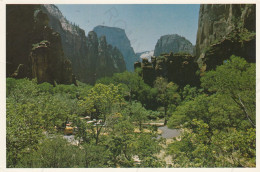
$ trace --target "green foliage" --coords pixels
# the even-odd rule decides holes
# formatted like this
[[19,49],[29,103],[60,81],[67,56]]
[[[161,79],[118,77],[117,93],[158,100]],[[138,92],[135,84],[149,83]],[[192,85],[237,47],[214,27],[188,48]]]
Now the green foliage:
[[180,141],[175,140],[168,148],[168,154],[174,155],[173,156],[173,161],[176,167],[212,167],[211,164],[211,153],[209,152],[208,137],[209,128],[207,124],[200,120],[200,121],[195,119],[191,122],[193,126],[194,124],[195,129],[193,130],[185,130],[181,137]]
[[245,28],[241,29],[241,32],[239,32],[240,42],[247,41],[249,41],[255,38],[256,37],[256,33],[255,32],[251,32],[249,31]]
[[186,85],[180,92],[181,98],[183,103],[184,102],[191,100],[194,100],[194,98],[201,94],[202,94],[202,89],[199,89],[195,87],[191,87],[190,85]]
[[102,167],[104,168],[111,167],[111,163],[110,152],[106,147],[107,146],[102,145],[88,144],[84,144],[82,145],[83,149],[82,149],[80,154],[84,156],[84,167],[87,168],[98,168]]
[[134,150],[135,146],[134,141],[135,143],[134,132],[134,126],[127,120],[125,120],[121,118],[121,119],[118,123],[114,125],[113,130],[110,137],[107,139],[107,143],[109,151],[110,151],[111,163],[112,163],[114,167],[120,166],[125,167],[133,166],[133,161],[132,157],[135,153]]
[[32,50],[34,50],[41,46],[47,47],[46,46],[46,44],[49,44],[49,41],[45,40],[42,40],[41,42],[34,44],[32,44]]
[[170,104],[173,105],[177,105],[180,100],[180,96],[178,92],[177,93],[178,87],[178,86],[172,82],[168,83],[166,79],[161,77],[159,77],[155,80],[154,87],[158,90],[157,101],[158,101],[160,105],[164,107],[164,116],[165,120],[164,124],[167,124],[168,118],[168,109]]
[[34,101],[33,98],[39,95],[39,90],[37,86],[37,81],[35,80],[29,81],[27,78],[18,80],[11,78],[7,78],[6,82],[7,90],[7,98],[10,98],[17,102],[23,103],[30,102]]
[[[39,142],[43,137],[43,132],[46,131],[50,133],[54,132],[55,128],[60,128],[64,127],[64,122],[68,119],[73,119],[75,114],[82,114],[82,109],[78,105],[77,98],[61,91],[57,92],[57,89],[51,85],[47,83],[37,85],[36,80],[20,79],[7,78],[7,95],[6,102],[7,110],[6,114],[7,128],[7,132],[6,136],[7,142],[7,167],[15,167],[22,157],[29,152],[37,149]],[[67,88],[70,87],[70,91],[78,87],[67,86],[63,86]]]
[[45,93],[53,94],[54,93],[54,89],[53,85],[49,84],[51,83],[44,82],[44,83],[38,85],[39,91]]
[[7,102],[6,106],[7,110],[6,120],[7,128],[6,132],[7,154],[7,167],[15,167],[19,161],[19,160],[23,158],[24,154],[25,154],[37,148],[38,141],[43,137],[43,133],[42,127],[44,122],[42,118],[41,114],[36,112],[37,106],[29,102],[27,103],[15,103],[11,100],[7,98]]
[[255,167],[255,64],[247,63],[243,58],[232,56],[229,60],[225,62],[214,71],[207,72],[201,79],[203,88],[211,95],[205,94],[201,94],[194,97],[195,89],[186,95],[185,88],[182,94],[184,98],[182,104],[175,109],[168,123],[170,127],[181,127],[184,131],[180,140],[175,140],[168,148],[168,153],[173,156],[175,167]]
[[[35,168],[62,167],[166,167],[165,161],[158,156],[165,144],[162,140],[157,139],[157,126],[148,127],[143,124],[152,119],[165,118],[165,124],[168,120],[168,127],[175,128],[181,128],[182,134],[166,147],[166,153],[172,156],[173,167],[256,167],[255,94],[255,64],[248,63],[242,58],[233,56],[214,71],[206,72],[201,79],[201,88],[192,87],[188,85],[180,90],[177,85],[162,78],[157,78],[153,89],[144,83],[140,76],[140,71],[119,73],[109,78],[100,79],[93,87],[80,82],[78,87],[71,85],[59,85],[53,86],[48,83],[37,84],[36,80],[7,78],[6,106],[7,110],[6,117],[7,167],[31,167]],[[63,130],[67,121],[73,122],[72,126],[76,128],[74,137],[78,144],[76,145],[61,138],[59,133]],[[98,121],[89,123],[84,119],[86,115]],[[161,112],[146,109],[162,109]]]
[[[93,103],[94,111],[96,114],[97,115],[96,118],[105,118],[106,113],[107,114],[110,114],[112,111],[113,106],[118,105],[123,99],[121,93],[120,87],[116,86],[112,84],[110,85],[97,84],[91,89],[90,90],[86,100],[88,100],[92,102]],[[102,114],[103,116],[103,117],[101,116]]]
[[226,95],[233,99],[233,100],[240,108],[244,112],[244,116],[248,119],[252,126],[255,126],[255,94],[256,96],[255,90],[256,86],[255,83],[256,75],[255,77],[256,72],[256,68],[255,64],[247,63],[244,59],[235,56],[231,56],[230,60],[226,61],[222,66],[217,67],[216,71],[211,71],[205,74],[201,79],[203,87],[208,89],[211,92],[215,92]]
[[[164,164],[164,162],[159,160],[156,155],[161,149],[160,142],[156,139],[154,134],[150,133],[134,133],[134,126],[130,120],[129,121],[127,117],[121,116],[114,125],[113,130],[110,134],[107,139],[107,143],[106,144],[111,153],[110,157],[111,161],[111,165],[115,167],[119,166],[122,167],[162,167]],[[137,164],[134,161],[134,157],[138,157],[141,163]]]
[[173,155],[175,167],[255,167],[255,129],[250,129],[247,131],[238,131],[234,128],[231,128],[226,131],[224,130],[214,130],[212,137],[209,131],[209,125],[201,121],[193,120],[192,123],[194,126],[194,130],[185,130],[181,137],[181,140],[175,140],[168,148],[168,154]]
[[241,130],[242,131],[239,131],[234,128],[230,128],[227,132],[218,130],[214,131],[214,134],[212,138],[213,147],[213,151],[212,152],[215,156],[216,162],[216,166],[222,166],[249,167],[255,167],[256,157],[256,130],[252,128],[245,131]]
[[156,99],[157,90],[144,83],[143,79],[140,76],[140,72],[141,71],[137,70],[134,72],[130,72],[126,71],[122,73],[117,73],[112,76],[114,77],[109,78],[107,77],[99,79],[97,83],[107,84],[106,85],[112,84],[119,85],[122,89],[123,95],[126,100],[131,102],[132,100],[136,100],[141,102],[146,108],[151,109],[156,109],[157,103],[156,105],[155,97]]
[[[112,84],[108,85],[101,84],[97,84],[92,88],[90,89],[88,94],[83,101],[79,102],[82,103],[79,105],[86,107],[86,113],[90,113],[92,118],[102,120],[102,123],[106,123],[107,118],[111,115],[112,115],[113,109],[119,106],[122,101],[123,101],[122,92],[119,86],[116,86]],[[101,132],[103,125],[98,126],[97,124],[95,127],[93,125],[91,128],[93,134],[96,140],[96,144],[98,144],[99,140],[99,136]]]
[[122,113],[128,115],[126,116],[130,116],[130,119],[138,125],[140,130],[144,129],[143,128],[142,124],[146,121],[148,120],[148,116],[150,111],[146,110],[142,105],[141,103],[135,101],[133,102],[128,104],[128,106],[124,108],[124,111],[123,109]]
[[70,167],[74,168],[79,167],[84,167],[85,156],[82,154],[82,150],[79,147],[72,145],[66,140],[60,137],[56,137],[51,139],[49,138],[44,140],[43,142],[39,144],[39,148],[35,151],[33,151],[29,153],[25,156],[23,158],[19,164],[18,167],[35,168],[65,168]]
[[140,167],[165,167],[166,165],[165,161],[164,160],[160,160],[156,155],[159,153],[162,148],[160,144],[160,141],[153,137],[153,135],[145,133],[141,133],[137,138],[138,138],[137,143],[137,150],[136,148],[137,154],[138,156],[141,161],[141,163],[137,166]]

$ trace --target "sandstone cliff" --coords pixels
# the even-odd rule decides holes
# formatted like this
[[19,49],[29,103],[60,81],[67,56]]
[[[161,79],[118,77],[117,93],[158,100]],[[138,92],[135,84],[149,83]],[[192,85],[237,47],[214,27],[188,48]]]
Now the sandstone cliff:
[[162,77],[167,78],[169,82],[171,81],[177,84],[181,87],[183,87],[188,84],[192,86],[198,86],[199,84],[199,76],[195,75],[198,70],[198,66],[196,62],[194,61],[195,57],[187,53],[177,53],[175,54],[172,53],[168,54],[163,54],[162,56],[154,57],[154,55],[151,59],[151,62],[144,58],[141,63],[140,61],[135,63],[135,68],[141,67],[142,71],[142,76],[144,80],[144,82],[152,86],[153,85],[156,78],[157,77]]
[[49,19],[47,15],[41,11],[39,5],[7,5],[6,11],[7,23],[6,34],[7,38],[6,42],[7,48],[7,55],[6,59],[7,65],[7,77],[24,78],[24,77],[33,78],[37,78],[38,83],[47,82],[54,84],[54,82],[64,84],[71,84],[73,79],[72,78],[71,64],[69,60],[65,58],[63,51],[59,34],[55,32],[50,28],[48,26]]
[[75,74],[77,79],[83,82],[89,83],[93,84],[98,78],[105,76],[112,76],[113,73],[117,72],[121,72],[125,70],[125,65],[122,54],[118,50],[111,46],[107,44],[105,39],[103,38],[99,40],[95,32],[90,31],[86,37],[84,30],[73,24],[68,21],[62,14],[58,8],[54,5],[43,5],[42,8],[48,15],[50,19],[49,25],[56,31],[60,33],[65,55],[71,60],[72,64],[73,73]]
[[250,62],[255,62],[256,53],[255,46],[256,17],[256,6],[252,4],[223,4],[219,5],[212,4],[208,5],[200,5],[199,20],[196,44],[196,52],[197,60],[202,70],[203,71],[213,69],[218,65],[222,64],[224,60],[229,58],[232,54],[243,57]]
[[133,71],[134,67],[134,62],[139,60],[139,57],[136,56],[135,53],[125,32],[125,30],[119,28],[113,27],[101,26],[97,26],[92,30],[97,33],[98,37],[105,36],[107,40],[108,44],[110,44],[113,46],[117,47],[119,50],[123,55],[126,65],[126,69],[130,71]]
[[154,56],[158,56],[163,53],[168,53],[173,52],[174,54],[180,52],[184,52],[188,53],[193,54],[193,47],[192,43],[185,38],[176,34],[171,34],[173,35],[167,35],[161,36],[159,40],[157,41],[154,52]]

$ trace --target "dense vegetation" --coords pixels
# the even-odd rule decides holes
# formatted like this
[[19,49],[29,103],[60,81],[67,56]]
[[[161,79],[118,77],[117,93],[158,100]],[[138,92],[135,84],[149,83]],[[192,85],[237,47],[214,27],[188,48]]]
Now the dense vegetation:
[[[99,79],[93,87],[79,82],[78,87],[73,85],[58,85],[54,87],[50,83],[37,84],[36,80],[7,78],[7,97],[6,101],[7,111],[6,121],[7,127],[7,167],[167,167],[171,166],[176,167],[256,167],[256,135],[255,76],[256,64],[246,62],[243,58],[233,56],[228,60],[224,61],[223,65],[219,66],[213,71],[206,72],[201,78],[201,88],[186,86],[182,88],[172,82],[168,83],[166,78],[157,78],[153,87],[148,86],[141,78],[139,69],[134,72],[115,73],[112,77]],[[169,127],[181,129],[181,135],[173,140],[170,144],[166,144],[165,139],[157,139],[157,130],[155,126],[143,125],[149,121],[161,121]],[[68,121],[72,122],[71,126],[75,127],[74,141],[70,142],[63,138],[63,131]],[[172,165],[166,164],[164,157],[157,156],[163,151],[172,158]],[[100,123],[86,123],[85,116],[90,116],[92,120],[96,119]]]

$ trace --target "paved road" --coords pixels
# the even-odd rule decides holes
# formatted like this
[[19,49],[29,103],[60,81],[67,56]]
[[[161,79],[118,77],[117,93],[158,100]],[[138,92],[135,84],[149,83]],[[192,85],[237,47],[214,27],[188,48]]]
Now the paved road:
[[180,135],[180,131],[176,129],[170,129],[166,126],[162,126],[164,127],[158,127],[159,130],[162,130],[162,134],[157,137],[157,139],[161,138],[162,137],[167,139],[179,136]]

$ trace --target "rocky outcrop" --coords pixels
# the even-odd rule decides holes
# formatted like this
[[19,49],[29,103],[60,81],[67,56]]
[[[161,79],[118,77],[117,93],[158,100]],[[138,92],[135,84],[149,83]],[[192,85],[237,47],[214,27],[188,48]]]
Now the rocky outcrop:
[[[90,57],[97,57],[95,58],[90,58],[89,65],[89,71],[87,74],[89,79],[93,80],[89,80],[91,84],[92,83],[97,79],[106,76],[112,76],[114,72],[115,73],[121,72],[125,70],[126,69],[124,60],[122,55],[118,49],[114,47],[113,47],[106,42],[106,37],[100,37],[99,39],[94,31],[90,31],[88,35],[88,50],[89,54],[87,55]],[[93,76],[95,78],[90,78]]]
[[198,63],[194,62],[195,57],[189,54],[181,53],[177,53],[175,54],[172,53],[168,54],[162,54],[161,56],[157,57],[153,56],[150,63],[145,57],[141,62],[136,62],[135,64],[135,68],[141,67],[142,71],[142,79],[143,77],[145,83],[149,84],[151,86],[153,85],[156,78],[158,77],[162,77],[167,78],[169,82],[171,81],[177,84],[181,87],[183,87],[188,84],[192,86],[197,86],[200,84],[199,81],[199,77],[196,73],[199,69],[197,64]]
[[73,73],[75,74],[77,79],[83,82],[94,84],[96,80],[101,77],[108,76],[112,76],[113,73],[117,72],[121,72],[125,70],[125,65],[122,54],[118,50],[111,46],[107,44],[106,39],[98,39],[96,33],[92,31],[88,33],[88,36],[86,36],[84,30],[83,30],[74,24],[70,23],[62,14],[58,8],[54,5],[43,5],[42,8],[48,15],[50,19],[49,25],[56,31],[60,33],[62,42],[62,45],[64,49],[64,54],[71,60]]
[[168,53],[173,52],[174,54],[180,52],[185,52],[191,54],[193,54],[193,46],[191,42],[185,38],[176,34],[171,34],[173,35],[167,35],[161,36],[159,40],[157,41],[154,52],[154,56],[158,56],[163,53]]
[[63,45],[64,50],[64,54],[69,58],[72,63],[72,68],[73,72],[76,76],[77,79],[83,82],[88,82],[89,79],[86,78],[90,76],[88,73],[89,73],[89,69],[88,67],[90,63],[90,59],[88,59],[87,50],[88,50],[87,43],[87,39],[85,33],[85,31],[81,29],[77,26],[70,23],[62,14],[58,8],[54,5],[49,4],[45,4],[41,6],[43,11],[47,14],[50,20],[49,25],[52,28],[61,35],[62,47]]
[[98,37],[105,36],[107,40],[108,44],[110,44],[113,46],[117,47],[122,54],[124,58],[126,65],[126,69],[130,71],[133,71],[134,67],[134,62],[138,61],[139,59],[140,58],[136,56],[134,51],[126,34],[124,29],[117,28],[115,27],[101,26],[97,26],[92,30],[97,33]]
[[54,82],[62,84],[72,84],[72,79],[71,62],[64,57],[63,49],[61,44],[60,35],[48,27],[49,17],[43,12],[42,12],[39,5],[7,5],[7,10],[6,14],[7,18],[7,39],[6,43],[7,47],[7,59],[6,57],[7,65],[7,77],[24,78],[24,77],[33,78],[37,78],[38,83],[47,82],[54,84]]
[[207,5],[200,5],[199,20],[196,44],[196,52],[197,60],[202,71],[214,69],[218,65],[220,65],[233,54],[239,56],[244,57],[247,61],[251,62],[255,62],[256,55],[255,44],[256,18],[256,6],[253,4],[211,4]]

